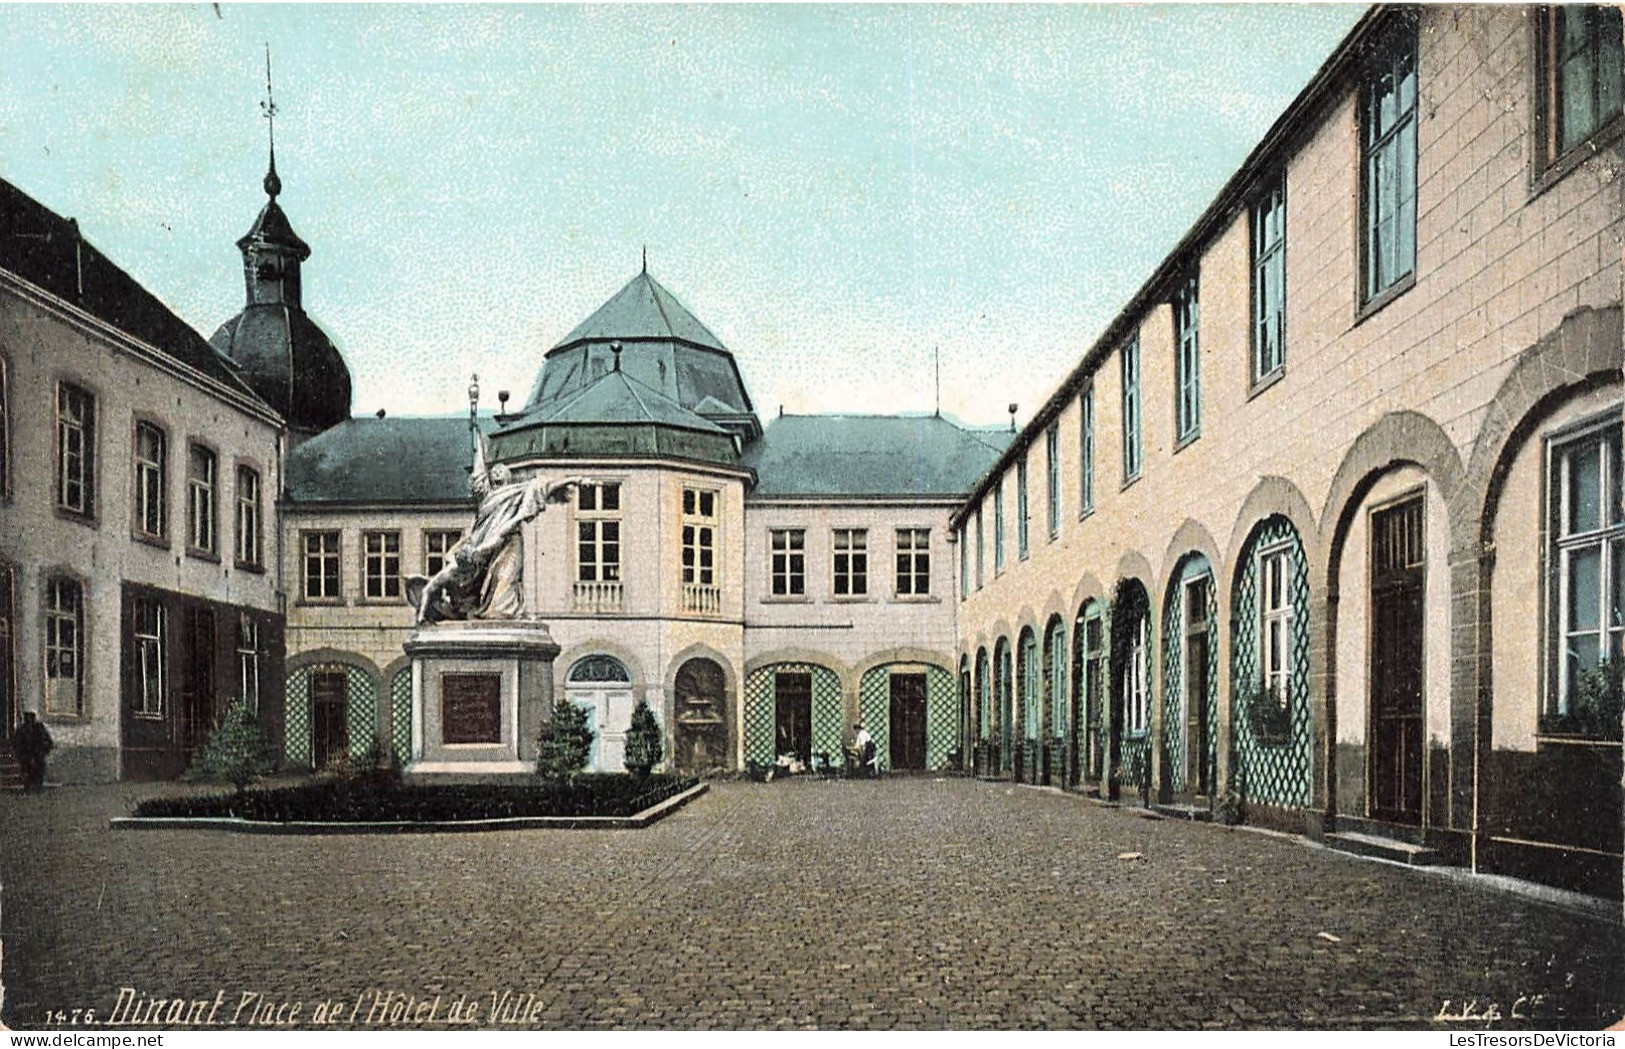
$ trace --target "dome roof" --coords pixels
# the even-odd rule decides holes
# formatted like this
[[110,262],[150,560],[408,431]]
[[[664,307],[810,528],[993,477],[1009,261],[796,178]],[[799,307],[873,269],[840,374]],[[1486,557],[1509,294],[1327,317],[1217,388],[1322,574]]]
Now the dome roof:
[[752,438],[761,431],[733,355],[710,330],[645,270],[637,275],[548,352],[526,407],[527,411],[550,404],[582,390],[616,369],[616,346],[621,350],[620,369],[635,381],[687,409]]
[[292,430],[309,433],[319,431],[350,418],[352,391],[349,369],[333,341],[301,308],[285,303],[254,303],[223,324],[210,339],[211,346],[235,365],[244,382],[284,417]]

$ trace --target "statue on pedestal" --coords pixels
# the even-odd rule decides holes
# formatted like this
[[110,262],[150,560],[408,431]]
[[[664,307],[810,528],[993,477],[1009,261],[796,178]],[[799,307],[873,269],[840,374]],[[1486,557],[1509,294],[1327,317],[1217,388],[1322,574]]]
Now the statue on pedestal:
[[513,482],[509,468],[500,463],[487,467],[484,435],[478,435],[470,486],[479,503],[471,529],[448,551],[444,565],[433,577],[407,576],[404,596],[415,609],[418,624],[467,619],[512,620],[524,616],[523,575],[524,550],[521,527],[544,511],[547,505],[568,502],[572,490],[587,482],[582,478],[568,478],[551,484],[539,477],[523,482]]

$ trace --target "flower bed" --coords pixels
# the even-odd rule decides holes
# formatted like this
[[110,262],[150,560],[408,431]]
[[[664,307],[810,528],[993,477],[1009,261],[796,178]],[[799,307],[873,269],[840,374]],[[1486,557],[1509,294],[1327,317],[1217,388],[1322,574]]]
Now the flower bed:
[[636,814],[696,785],[696,778],[656,774],[641,780],[622,774],[581,775],[570,782],[537,781],[513,784],[371,785],[334,780],[266,790],[188,798],[158,798],[141,802],[132,813],[138,817],[178,818],[221,817],[273,823],[302,822],[398,822],[468,821],[534,817],[624,817]]

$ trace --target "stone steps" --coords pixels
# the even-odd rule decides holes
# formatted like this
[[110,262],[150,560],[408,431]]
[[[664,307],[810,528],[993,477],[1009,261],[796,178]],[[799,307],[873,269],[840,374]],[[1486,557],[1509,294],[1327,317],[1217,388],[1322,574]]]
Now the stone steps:
[[1331,849],[1365,857],[1383,859],[1412,866],[1435,866],[1448,864],[1446,858],[1436,850],[1423,845],[1382,836],[1355,831],[1343,831],[1325,835],[1324,844]]
[[1191,803],[1153,803],[1150,807],[1152,811],[1169,818],[1190,820],[1201,822],[1212,822],[1212,810],[1206,805],[1199,805]]
[[20,768],[9,744],[0,744],[0,791],[22,791],[24,784]]

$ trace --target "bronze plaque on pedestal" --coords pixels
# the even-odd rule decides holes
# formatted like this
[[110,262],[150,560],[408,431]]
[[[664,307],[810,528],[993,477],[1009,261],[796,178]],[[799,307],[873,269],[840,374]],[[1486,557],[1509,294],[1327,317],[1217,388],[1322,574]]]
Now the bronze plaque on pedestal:
[[447,673],[441,675],[442,743],[447,744],[501,744],[500,714],[501,710],[500,692],[501,678],[499,674]]

